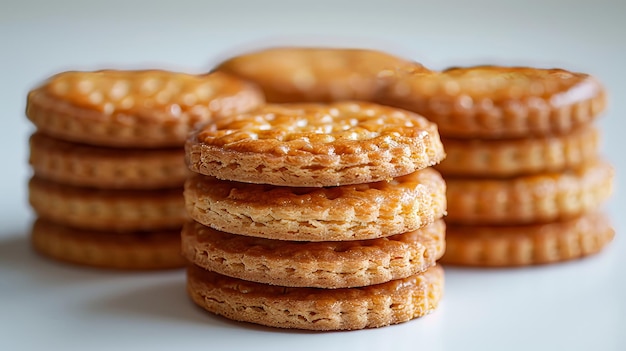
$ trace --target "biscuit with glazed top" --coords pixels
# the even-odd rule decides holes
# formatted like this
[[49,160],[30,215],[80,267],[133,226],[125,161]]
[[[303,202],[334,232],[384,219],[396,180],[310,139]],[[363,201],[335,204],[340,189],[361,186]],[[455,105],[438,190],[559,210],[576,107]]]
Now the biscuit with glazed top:
[[447,223],[470,224],[504,224],[508,225],[551,221],[576,217],[591,210],[597,209],[612,193],[614,170],[607,162],[597,161],[586,165],[559,173],[547,173],[496,180],[490,179],[446,178],[447,188],[448,214],[446,218]]
[[192,171],[226,180],[298,187],[317,187],[376,182],[408,174],[440,162],[445,156],[436,125],[415,114],[401,110],[369,103],[342,102],[329,104],[301,104],[267,105],[249,113],[228,116],[205,125],[192,134],[186,144],[186,161]]
[[524,137],[568,132],[595,119],[605,109],[606,97],[604,87],[595,79],[587,74],[571,72],[560,69],[545,69],[522,67],[478,66],[462,68],[453,68],[437,73],[422,73],[405,76],[392,87],[383,99],[386,104],[403,108],[423,115],[437,124],[443,136],[459,138],[501,138]]
[[583,164],[592,162],[597,158],[600,141],[600,134],[596,127],[589,125],[585,125],[567,134],[542,137],[532,137],[520,139],[500,139],[496,140],[482,139],[461,139],[441,138],[447,154],[446,159],[435,167],[445,176],[496,177],[509,177],[537,173],[556,172],[571,168],[579,167]]
[[139,231],[169,229],[180,229],[188,218],[186,213],[181,189],[149,190],[115,190],[88,188],[65,185],[42,179],[35,176],[29,181],[29,202],[33,209],[39,217],[62,224],[73,227],[85,229],[119,231]]
[[184,161],[184,148],[136,149],[124,149],[100,147],[68,142],[53,138],[38,132],[31,136],[29,162],[34,172],[38,177],[65,184],[110,189],[145,189],[178,188],[182,187],[189,173]]
[[182,268],[185,264],[185,260],[180,254],[180,232],[176,230],[169,231],[114,233],[103,231],[82,230],[71,228],[38,218],[33,225],[31,239],[33,247],[38,253],[54,260],[80,265],[104,268],[127,270],[155,270],[175,268]]
[[182,251],[187,260],[205,269],[229,276],[245,280],[268,284],[295,287],[342,288],[372,285],[403,278],[424,271],[435,264],[445,251],[445,225],[442,219],[419,230],[378,239],[368,240],[332,242],[299,242],[264,239],[219,232],[196,222],[189,222],[182,229]]
[[607,216],[596,212],[591,212],[580,217],[560,222],[554,222],[546,224],[538,224],[511,226],[460,226],[450,225],[446,234],[447,248],[441,263],[455,265],[504,267],[509,266],[519,266],[550,263],[575,259],[594,254],[599,252],[611,242],[614,236],[614,231]]
[[425,72],[429,71],[420,64],[402,59],[379,51],[363,49],[285,47],[279,47],[248,53],[231,58],[219,65],[216,70],[231,74],[253,82],[259,85],[266,95],[268,102],[282,103],[289,102],[327,102],[353,100],[371,101],[400,75],[412,72]]
[[185,184],[184,194],[187,211],[190,217],[203,224],[225,232],[272,239],[300,241],[330,241],[370,239],[408,232],[429,224],[443,216],[446,210],[446,185],[440,174],[430,167],[389,181],[321,188],[287,187],[226,181],[202,175],[192,175]]
[[249,322],[273,327],[315,330],[350,330],[380,327],[405,322],[428,314],[436,309],[443,294],[444,276],[443,270],[437,265],[422,273],[405,278],[360,288],[327,289],[311,288],[293,288],[261,284],[228,277],[191,265],[187,272],[187,292],[196,304],[213,313],[235,320]]
[[251,84],[223,73],[200,76],[156,70],[134,71],[103,70],[92,72],[63,72],[52,77],[42,85],[28,93],[26,115],[40,131],[60,139],[96,145],[118,147],[161,147],[182,146],[190,130],[219,116],[248,111],[264,103],[264,99],[260,90]]

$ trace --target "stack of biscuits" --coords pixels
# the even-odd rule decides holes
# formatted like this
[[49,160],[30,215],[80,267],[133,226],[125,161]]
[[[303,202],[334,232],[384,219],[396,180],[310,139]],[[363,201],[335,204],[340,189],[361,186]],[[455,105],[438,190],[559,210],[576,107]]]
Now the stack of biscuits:
[[32,231],[32,243],[37,252],[56,260],[97,267],[123,269],[161,269],[181,267],[186,263],[180,254],[180,230],[187,218],[182,195],[183,184],[189,173],[184,163],[184,141],[190,129],[219,115],[245,111],[263,103],[263,97],[258,89],[236,78],[221,74],[194,76],[163,71],[122,71],[109,70],[93,72],[65,72],[54,76],[28,94],[26,114],[38,130],[30,137],[30,162],[34,174],[29,183],[29,201],[37,216]]
[[182,251],[191,264],[188,270],[188,292],[195,303],[211,312],[236,320],[276,327],[321,330],[363,329],[398,323],[425,315],[436,308],[443,292],[443,270],[435,263],[444,252],[445,226],[441,219],[446,211],[445,184],[439,173],[430,167],[445,158],[436,125],[415,114],[371,103],[340,102],[324,104],[309,103],[269,104],[251,112],[229,116],[208,124],[191,135],[186,145],[186,162],[194,174],[186,181],[184,194],[187,210],[193,221],[186,224],[182,233]]
[[612,192],[613,168],[599,157],[599,133],[593,122],[605,107],[605,92],[600,83],[589,75],[557,69],[542,69],[523,67],[478,66],[463,68],[452,68],[442,72],[429,72],[405,76],[387,94],[385,103],[419,113],[438,124],[448,157],[437,168],[444,176],[448,184],[447,250],[441,262],[451,264],[477,266],[515,266],[548,263],[574,259],[598,252],[612,240],[615,232],[599,208]]

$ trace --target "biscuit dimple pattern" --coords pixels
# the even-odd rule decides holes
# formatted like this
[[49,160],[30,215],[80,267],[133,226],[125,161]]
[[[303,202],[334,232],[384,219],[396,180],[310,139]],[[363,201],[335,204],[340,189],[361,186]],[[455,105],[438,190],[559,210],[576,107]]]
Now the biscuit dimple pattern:
[[[124,99],[115,103],[94,103],[80,93],[86,89],[113,89],[120,79],[134,80],[136,74],[140,78],[149,75],[146,71],[102,71],[98,72],[65,72],[54,77],[45,85],[29,92],[26,115],[43,132],[62,139],[96,145],[148,147],[173,146],[182,146],[188,134],[198,123],[205,122],[219,116],[247,111],[258,106],[264,102],[263,97],[258,89],[233,77],[218,73],[197,77],[183,75],[182,81],[187,79],[203,81],[196,90],[201,95],[203,84],[211,85],[213,94],[205,97],[206,101],[187,108],[184,101],[190,101],[187,95],[171,97],[182,101],[162,100],[163,104],[159,103],[154,96],[142,98],[132,97],[133,104],[124,103]],[[157,75],[172,75],[171,80],[179,79],[177,74],[159,71]],[[81,80],[93,81],[91,86],[79,88]],[[142,93],[128,90],[128,94]],[[167,89],[177,90],[170,84]],[[53,88],[58,85],[62,88]]]
[[93,72],[65,72],[51,78],[46,85],[46,91],[73,104],[90,108],[108,115],[121,112],[134,113],[147,109],[159,110],[171,116],[176,117],[185,112],[199,112],[203,109],[210,107],[209,103],[217,97],[236,93],[244,85],[240,81],[220,73],[216,73],[211,75],[199,76],[155,70],[137,71],[125,71],[106,70]]
[[383,101],[390,105],[404,108],[422,114],[437,123],[443,136],[463,138],[482,137],[486,138],[515,137],[566,132],[592,120],[604,110],[606,103],[606,95],[603,87],[597,80],[585,74],[569,72],[556,69],[541,69],[518,67],[499,67],[484,66],[453,69],[439,73],[418,74],[406,77],[398,82]]
[[[306,104],[269,105],[258,111],[217,121],[199,133],[197,137],[200,142],[225,148],[240,147],[243,142],[262,140],[268,142],[282,142],[274,149],[280,153],[288,154],[293,150],[324,154],[371,151],[378,147],[383,148],[396,146],[398,137],[409,137],[420,138],[435,130],[435,126],[418,116],[410,113],[372,104],[360,103],[337,103],[327,107],[322,105]],[[366,145],[370,150],[362,150],[354,141],[366,141],[379,138],[380,145]],[[355,144],[352,150],[343,149],[351,144]]]

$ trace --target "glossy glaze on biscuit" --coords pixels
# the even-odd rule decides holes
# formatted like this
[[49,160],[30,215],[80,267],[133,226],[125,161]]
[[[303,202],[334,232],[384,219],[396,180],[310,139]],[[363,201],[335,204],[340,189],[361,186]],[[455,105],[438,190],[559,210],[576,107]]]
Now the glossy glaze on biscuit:
[[190,172],[184,162],[184,148],[134,149],[126,149],[99,147],[63,141],[37,132],[31,136],[29,162],[34,172],[38,177],[69,185],[84,186],[107,189],[144,189],[181,188]]
[[369,103],[346,102],[329,104],[302,104],[268,105],[249,113],[229,116],[208,124],[191,135],[186,145],[186,160],[192,171],[222,179],[287,186],[312,186],[317,187],[364,183],[386,180],[422,169],[440,162],[446,156],[436,126],[418,115],[404,111]]
[[579,217],[565,221],[560,221],[544,224],[521,225],[515,226],[463,226],[449,225],[447,233],[447,247],[446,252],[441,262],[445,264],[475,266],[492,266],[497,267],[542,264],[571,260],[598,253],[611,242],[615,234],[609,219],[606,215],[596,212],[590,212]]
[[448,215],[445,220],[449,223],[468,224],[518,224],[538,222],[545,222],[576,217],[590,211],[596,210],[612,193],[613,188],[614,170],[607,162],[597,161],[586,165],[559,173],[547,173],[496,180],[490,179],[447,178]]
[[385,103],[422,114],[437,124],[442,135],[446,137],[467,138],[507,138],[568,132],[595,119],[606,107],[606,94],[603,86],[593,77],[586,74],[566,71],[561,69],[544,69],[523,67],[477,66],[475,67],[453,68],[442,72],[432,73],[422,73],[405,76],[386,94]]
[[28,96],[26,115],[40,131],[61,139],[96,145],[119,147],[155,147],[182,146],[189,132],[198,125],[220,116],[244,112],[264,104],[264,99],[257,87],[220,72],[201,76],[155,70],[132,71],[104,70],[91,72],[63,72],[52,77],[41,86],[31,91]]
[[352,241],[320,242],[299,242],[265,239],[225,233],[217,231],[196,222],[188,222],[182,229],[182,253],[192,263],[209,270],[232,277],[267,284],[296,287],[340,288],[372,285],[407,277],[424,271],[435,264],[445,250],[445,225],[442,219],[420,230],[379,239]]
[[228,73],[258,84],[264,92],[268,101],[274,103],[297,102],[327,102],[353,100],[371,101],[400,76],[412,72],[425,72],[429,71],[420,64],[375,50],[334,48],[278,47],[248,53],[231,58],[220,64],[215,70]]
[[273,239],[303,241],[329,241],[369,239],[398,234],[418,229],[444,216],[446,209],[446,185],[439,173],[429,168],[387,181],[325,188],[298,188],[225,181],[202,175],[193,175],[186,181],[184,194],[187,211],[190,217],[203,224],[225,232]]
[[235,320],[249,322],[273,327],[315,330],[350,330],[380,327],[405,322],[428,314],[434,311],[438,306],[443,294],[444,276],[443,269],[439,266],[435,266],[420,274],[389,282],[360,288],[329,289],[309,288],[291,288],[261,284],[228,277],[191,265],[187,271],[187,291],[193,301],[210,312]]
[[131,270],[157,270],[183,267],[186,261],[180,254],[180,240],[179,231],[129,232],[122,233],[114,232],[75,229],[42,219],[37,219],[32,226],[31,241],[34,249],[39,253],[54,260],[78,265],[112,269]]

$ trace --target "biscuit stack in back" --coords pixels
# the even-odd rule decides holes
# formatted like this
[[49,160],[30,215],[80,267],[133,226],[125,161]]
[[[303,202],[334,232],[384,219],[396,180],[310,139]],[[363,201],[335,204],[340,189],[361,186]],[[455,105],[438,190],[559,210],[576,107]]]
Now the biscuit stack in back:
[[205,122],[222,113],[241,112],[264,103],[262,94],[255,88],[223,73],[200,77],[161,71],[110,71],[93,72],[67,72],[56,75],[29,93],[26,114],[37,128],[30,140],[30,160],[34,173],[29,183],[29,201],[38,217],[33,226],[32,243],[37,251],[51,258],[77,264],[120,269],[162,269],[184,266],[184,261],[180,254],[180,229],[187,218],[182,197],[182,186],[188,174],[184,161],[183,145],[188,131],[200,122]]
[[421,114],[438,124],[448,156],[438,167],[448,183],[447,250],[442,262],[453,264],[481,266],[511,266],[547,263],[574,259],[598,252],[610,242],[614,234],[608,219],[600,211],[601,204],[612,194],[613,168],[598,157],[599,134],[592,122],[605,108],[605,94],[602,86],[590,76],[558,69],[481,66],[449,69],[443,72],[415,74],[398,82],[387,97],[386,104],[402,107]]
[[249,113],[232,115],[208,124],[191,135],[186,146],[187,163],[194,174],[187,181],[184,194],[188,213],[195,220],[185,225],[182,235],[183,254],[192,263],[188,269],[188,292],[195,303],[212,312],[233,319],[277,327],[319,330],[359,329],[398,323],[422,316],[436,308],[443,290],[443,272],[435,262],[444,252],[445,184],[439,173],[429,167],[443,159],[444,153],[436,126],[416,114],[368,103],[303,104],[267,105]]

